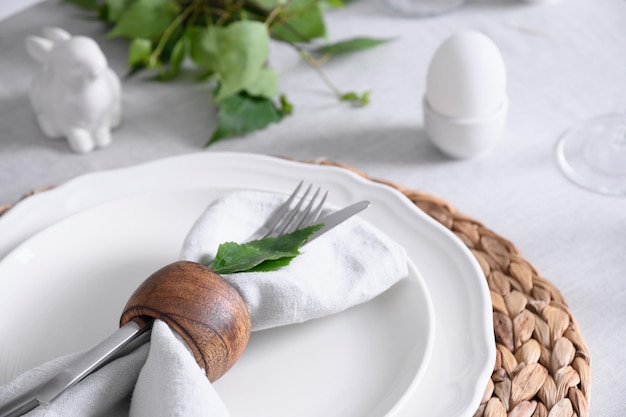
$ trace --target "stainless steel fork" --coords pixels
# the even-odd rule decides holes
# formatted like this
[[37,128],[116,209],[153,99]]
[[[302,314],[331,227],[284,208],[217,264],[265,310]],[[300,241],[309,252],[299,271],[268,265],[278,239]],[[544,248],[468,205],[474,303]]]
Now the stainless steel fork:
[[312,225],[318,220],[326,200],[328,194],[327,190],[320,198],[321,190],[319,186],[311,196],[313,186],[309,185],[301,196],[299,194],[304,185],[304,181],[300,181],[298,185],[287,199],[276,211],[247,241],[269,237],[276,237],[286,233],[290,233],[300,228]]

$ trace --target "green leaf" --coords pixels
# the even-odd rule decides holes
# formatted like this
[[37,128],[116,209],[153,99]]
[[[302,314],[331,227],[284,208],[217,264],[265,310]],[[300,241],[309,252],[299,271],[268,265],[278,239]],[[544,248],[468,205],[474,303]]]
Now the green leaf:
[[283,11],[279,13],[270,28],[271,35],[279,40],[296,43],[304,43],[326,35],[326,30],[318,0],[291,0]]
[[213,72],[219,57],[217,32],[214,26],[210,26],[206,28],[194,27],[189,27],[186,32],[185,36],[188,40],[189,44],[189,53],[192,60],[199,66],[210,70]]
[[186,39],[183,35],[185,30],[179,24],[175,28],[168,33],[167,38],[162,37],[159,41],[157,48],[162,48],[157,52],[156,48],[152,54],[151,59],[156,62],[151,62],[152,66],[160,69],[160,73],[158,79],[163,80],[171,79],[177,75],[187,52],[186,44],[187,45]]
[[232,242],[221,243],[215,259],[211,265],[211,269],[220,274],[228,274],[247,271],[253,268],[257,267],[265,261],[285,260],[295,257],[297,253],[270,251],[265,251],[260,248],[255,247],[248,244],[240,244]]
[[283,93],[280,97],[280,106],[281,104],[280,112],[283,116],[292,114],[293,110],[293,106],[288,100],[287,98]]
[[206,146],[225,138],[243,135],[250,132],[264,128],[270,124],[280,121],[284,115],[280,108],[279,110],[272,100],[264,97],[254,97],[242,92],[231,96],[218,103],[218,124],[216,129],[206,145]]
[[242,244],[231,242],[227,242],[220,245],[215,258],[210,267],[215,272],[219,274],[227,274],[250,271],[270,271],[288,265],[294,257],[300,254],[299,249],[313,234],[324,225],[320,224],[300,229],[293,232],[276,237],[261,239]]
[[179,72],[183,61],[185,57],[185,40],[181,37],[174,45],[172,49],[171,53],[169,57],[169,68],[162,73],[160,78],[163,80],[168,80],[175,77]]
[[254,95],[260,95],[270,98],[277,94],[278,83],[276,74],[265,69],[266,62],[269,54],[269,34],[265,25],[261,22],[249,21],[238,21],[224,28],[216,28],[217,34],[216,38],[217,42],[218,59],[214,68],[221,82],[219,90],[215,98],[217,102],[242,90],[246,90]]
[[339,96],[339,100],[342,101],[351,102],[355,105],[361,107],[365,106],[365,105],[369,104],[370,97],[370,93],[371,92],[367,91],[359,95],[359,94],[355,92],[350,92],[344,93]]
[[275,70],[267,68],[262,68],[256,78],[248,84],[243,87],[250,95],[269,98],[275,97],[278,92],[278,74]]
[[254,21],[239,21],[224,27],[211,26],[204,28],[188,28],[186,37],[189,41],[190,56],[196,64],[208,70],[213,74],[220,84],[214,99],[218,102],[246,90],[250,95],[271,98],[278,94],[278,74],[273,70],[265,67],[269,53],[269,34],[266,27],[263,23]]
[[270,272],[281,268],[289,265],[291,261],[295,257],[284,257],[284,258],[273,260],[266,260],[254,267],[244,272]]
[[152,38],[160,36],[178,14],[180,8],[174,0],[136,0],[120,15],[117,23],[109,33],[108,36],[123,36],[129,38]]
[[252,241],[246,244],[251,246],[260,248],[267,251],[289,253],[295,255],[299,254],[298,250],[315,232],[323,227],[323,223],[314,225],[298,229],[296,231],[272,238],[268,238]]
[[379,39],[363,37],[354,38],[331,44],[324,45],[316,49],[315,51],[321,53],[335,55],[345,53],[358,51],[375,47],[390,41],[390,39]]
[[153,46],[151,39],[141,38],[136,38],[131,41],[129,49],[128,58],[128,63],[131,67],[142,64],[145,65],[149,62],[150,56],[152,52]]
[[129,6],[133,0],[106,0],[101,6],[100,15],[100,19],[113,23],[113,22],[117,22]]

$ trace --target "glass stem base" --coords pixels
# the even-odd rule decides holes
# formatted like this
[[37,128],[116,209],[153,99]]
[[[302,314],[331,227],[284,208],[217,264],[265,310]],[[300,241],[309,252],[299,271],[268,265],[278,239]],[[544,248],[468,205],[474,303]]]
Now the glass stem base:
[[559,165],[567,177],[575,183],[590,190],[601,193],[619,196],[626,196],[626,114],[611,114],[596,118],[571,129],[562,136],[557,145],[557,157]]

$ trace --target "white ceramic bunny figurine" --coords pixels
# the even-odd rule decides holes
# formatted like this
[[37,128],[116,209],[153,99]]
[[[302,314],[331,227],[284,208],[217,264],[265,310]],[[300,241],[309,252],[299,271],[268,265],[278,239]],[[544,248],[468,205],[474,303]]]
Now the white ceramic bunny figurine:
[[71,149],[76,152],[83,153],[109,145],[111,141],[111,129],[121,123],[121,84],[119,78],[108,66],[107,59],[98,45],[93,39],[81,36],[72,36],[61,28],[47,28],[43,30],[43,37],[29,36],[26,40],[26,49],[33,58],[42,64],[42,69],[32,83],[30,94],[31,103],[42,131],[49,138],[66,138]]

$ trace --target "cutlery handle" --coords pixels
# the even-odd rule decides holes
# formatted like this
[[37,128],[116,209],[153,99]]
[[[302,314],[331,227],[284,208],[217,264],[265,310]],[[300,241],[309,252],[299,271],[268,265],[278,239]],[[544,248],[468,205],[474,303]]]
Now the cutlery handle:
[[236,289],[222,277],[205,266],[194,262],[180,261],[163,267],[145,280],[130,297],[120,319],[120,327],[132,320],[144,326],[155,318],[165,322],[184,339],[190,348],[198,365],[204,370],[209,380],[213,382],[223,375],[237,361],[248,342],[251,330],[251,320],[245,303]]
[[27,413],[43,404],[49,404],[65,391],[75,385],[92,372],[109,363],[113,360],[131,351],[148,340],[150,335],[151,322],[142,327],[138,323],[131,321],[119,329],[104,340],[79,357],[48,380],[0,406],[0,417],[17,417]]

